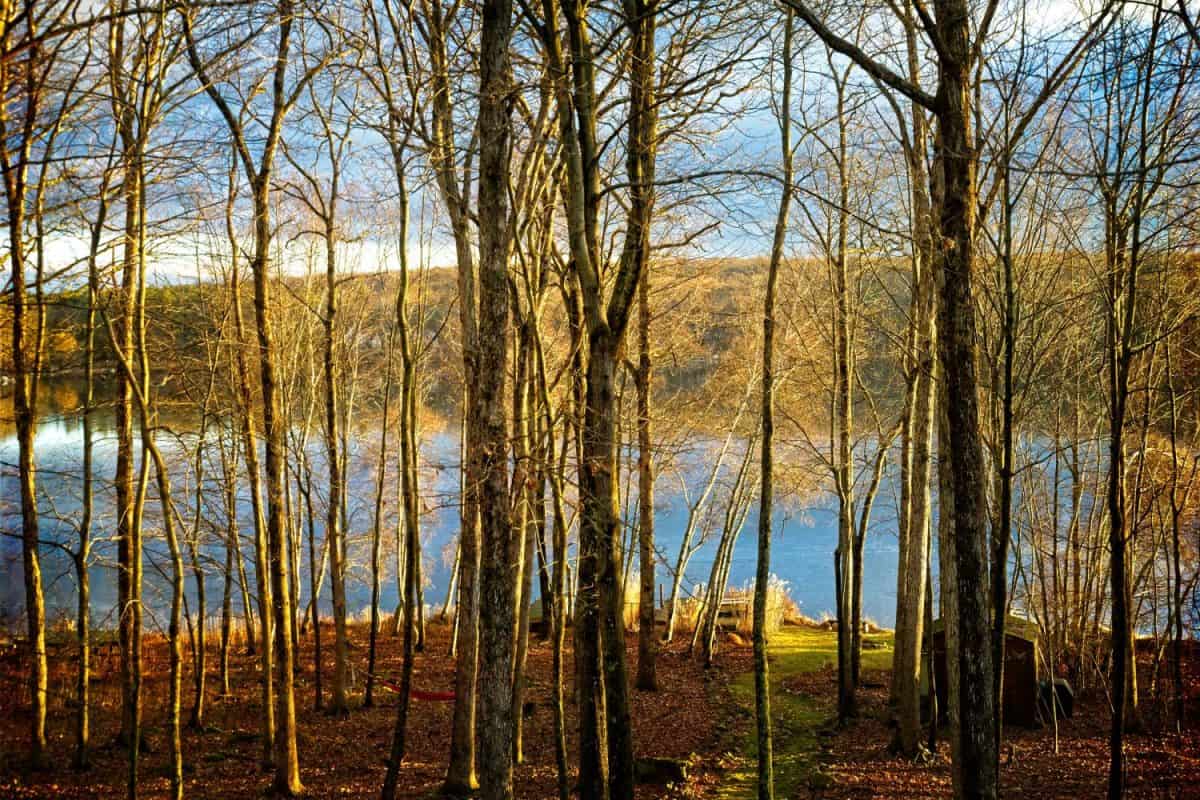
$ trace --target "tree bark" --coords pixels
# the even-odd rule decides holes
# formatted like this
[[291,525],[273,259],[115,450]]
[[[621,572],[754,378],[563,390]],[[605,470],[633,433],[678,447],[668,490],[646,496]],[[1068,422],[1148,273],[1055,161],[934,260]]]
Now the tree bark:
[[758,548],[753,615],[753,642],[756,713],[757,773],[757,796],[759,800],[771,800],[774,796],[773,773],[773,753],[767,625],[767,608],[770,574],[770,555],[774,493],[774,349],[775,299],[779,272],[784,255],[793,180],[793,157],[791,139],[792,54],[794,33],[794,15],[789,7],[785,14],[783,49],[781,54],[782,92],[779,107],[779,125],[783,183],[774,232],[771,256],[764,299],[762,362],[760,503],[758,525]]
[[512,0],[484,0],[481,10],[479,121],[480,139],[478,191],[479,245],[479,331],[475,402],[472,412],[478,433],[480,539],[481,543],[480,602],[489,612],[479,616],[479,709],[478,730],[480,785],[485,800],[506,800],[513,796],[512,687],[515,625],[514,608],[519,568],[514,558],[514,532],[509,503],[507,420],[505,394],[509,315],[508,265],[510,246],[508,195],[511,123],[509,94],[514,90],[509,50],[512,30]]
[[939,156],[944,184],[940,205],[941,248],[936,261],[940,274],[939,351],[947,401],[949,463],[954,513],[953,528],[958,634],[956,647],[946,654],[958,664],[958,692],[950,701],[958,706],[956,784],[964,798],[995,798],[998,780],[995,738],[988,586],[986,478],[981,439],[977,391],[975,307],[973,293],[977,199],[977,159],[971,129],[971,17],[965,0],[936,0],[935,9],[945,52],[939,60]]

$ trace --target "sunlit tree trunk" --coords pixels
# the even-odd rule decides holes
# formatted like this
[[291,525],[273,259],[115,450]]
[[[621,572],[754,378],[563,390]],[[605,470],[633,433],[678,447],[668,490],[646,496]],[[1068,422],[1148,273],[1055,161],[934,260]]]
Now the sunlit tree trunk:
[[837,217],[837,241],[832,268],[834,288],[834,388],[832,429],[835,441],[834,476],[837,489],[838,511],[837,580],[838,710],[839,721],[844,722],[857,714],[857,689],[853,667],[852,595],[857,567],[854,558],[854,473],[852,439],[853,427],[852,383],[854,371],[850,330],[847,239],[849,222],[848,195],[847,135],[845,115],[845,78],[837,79],[838,163],[839,195]]
[[[135,482],[134,421],[133,400],[136,378],[130,371],[117,371],[116,422],[117,450],[115,479],[118,551],[118,603],[120,610],[119,633],[122,681],[122,721],[120,738],[129,750],[126,794],[132,800],[137,794],[139,759],[143,734],[141,729],[142,637],[142,516],[147,460],[143,457],[139,476]],[[121,139],[122,197],[124,219],[120,313],[114,347],[117,357],[133,366],[136,353],[136,320],[142,256],[141,183],[144,176],[141,151],[131,114],[127,111],[118,124]],[[116,40],[123,46],[123,34]]]
[[[35,63],[40,48],[34,47],[16,68],[0,77],[4,97],[21,96],[22,116],[10,117],[8,102],[0,111],[0,134],[5,144],[0,150],[7,211],[9,258],[11,266],[11,304],[12,362],[15,383],[12,402],[17,438],[24,596],[31,667],[28,679],[31,706],[30,723],[30,763],[35,769],[46,766],[47,665],[45,643],[45,613],[39,545],[40,531],[37,498],[34,440],[36,430],[37,370],[41,345],[35,330],[45,309],[38,303],[29,317],[25,234],[30,153],[41,99]],[[0,41],[6,49],[14,44],[6,12],[0,31]],[[25,12],[32,15],[32,4],[26,4]]]
[[[930,470],[933,431],[935,425],[936,303],[933,268],[932,213],[927,157],[928,131],[924,109],[916,102],[910,103],[911,133],[906,151],[912,208],[912,268],[913,388],[908,422],[907,503],[902,506],[904,535],[901,539],[895,646],[893,665],[893,692],[897,705],[897,738],[901,752],[911,757],[916,754],[921,737],[920,716],[921,652],[927,606],[933,601],[926,593],[926,565],[929,559],[931,511]],[[905,7],[905,27],[909,80],[919,79],[919,54],[916,41],[916,25],[911,8]]]
[[[269,579],[266,522],[262,499],[260,462],[256,426],[255,404],[247,353],[250,346],[246,332],[242,300],[240,259],[241,245],[234,227],[234,208],[236,200],[236,169],[231,165],[225,208],[226,235],[230,245],[230,290],[234,325],[234,360],[241,441],[254,522],[254,561],[257,605],[259,618],[257,647],[262,671],[261,689],[263,715],[262,764],[273,764],[276,734],[271,610],[272,606],[271,584]],[[239,558],[239,570],[244,593],[246,589],[245,569]],[[236,498],[230,511],[236,527]],[[248,646],[253,651],[255,644],[248,638]],[[236,493],[236,479],[231,489]],[[235,457],[230,467],[237,466]]]
[[332,592],[334,624],[334,668],[331,711],[337,714],[348,714],[348,649],[345,588],[345,532],[342,526],[343,482],[343,462],[339,447],[340,443],[335,344],[338,305],[336,263],[333,234],[327,216],[325,233],[326,255],[326,285],[325,310],[322,319],[324,331],[323,354],[324,363],[323,374],[326,462],[329,478],[329,487],[325,531],[330,553],[330,580]]
[[781,56],[782,82],[778,116],[782,170],[782,183],[764,299],[763,315],[761,429],[760,502],[758,524],[758,547],[753,612],[753,640],[756,717],[756,739],[758,759],[757,780],[757,796],[759,800],[771,800],[774,796],[773,769],[773,751],[767,625],[767,609],[770,575],[770,554],[774,500],[774,414],[775,364],[774,360],[775,306],[778,276],[784,255],[793,181],[793,157],[791,139],[792,54],[794,31],[793,12],[788,8],[785,18]]
[[[449,22],[441,2],[422,7],[426,17],[418,28],[425,33],[430,65],[431,101],[429,142],[430,158],[442,200],[446,206],[455,245],[459,317],[464,380],[463,421],[464,430],[463,491],[461,496],[459,591],[457,606],[455,692],[449,763],[443,789],[450,794],[467,794],[477,788],[475,742],[479,631],[479,578],[480,560],[478,491],[481,484],[478,435],[475,415],[479,353],[474,245],[467,201],[459,178],[447,46]],[[410,21],[395,19],[393,29],[398,31]]]
[[655,164],[657,153],[656,47],[655,39],[657,7],[646,0],[624,0],[625,22],[631,36],[629,141],[627,147],[626,170],[630,185],[630,204],[623,258],[636,263],[640,278],[638,286],[638,358],[636,374],[638,458],[638,512],[639,618],[637,689],[653,691],[658,689],[656,665],[657,645],[655,622],[654,471],[651,420],[652,363],[650,349],[650,330],[651,324],[649,263],[654,202]]
[[513,757],[512,686],[514,650],[514,605],[520,569],[514,550],[515,537],[509,501],[507,422],[505,389],[509,317],[508,261],[511,246],[509,224],[509,149],[512,126],[508,96],[513,80],[509,51],[512,28],[512,0],[485,0],[481,9],[479,130],[488,132],[480,141],[478,190],[479,242],[479,332],[474,415],[478,431],[480,544],[480,605],[489,611],[479,617],[479,751],[480,787],[485,800],[512,798]]
[[370,608],[367,676],[364,694],[364,707],[372,707],[374,703],[374,688],[376,683],[377,645],[380,623],[381,558],[384,488],[387,469],[389,413],[391,408],[393,345],[390,335],[385,348],[385,364],[384,393],[380,439],[380,451],[376,466],[376,482],[370,548],[371,595]]

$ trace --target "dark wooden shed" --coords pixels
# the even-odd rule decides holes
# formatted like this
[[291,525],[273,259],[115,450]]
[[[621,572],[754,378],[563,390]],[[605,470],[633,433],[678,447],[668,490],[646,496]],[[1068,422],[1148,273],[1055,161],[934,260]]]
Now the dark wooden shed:
[[[1009,615],[1005,625],[1005,658],[1002,693],[1003,718],[1005,723],[1034,727],[1039,724],[1038,713],[1039,681],[1041,673],[1038,651],[1038,627],[1028,619]],[[928,647],[931,638],[933,647],[938,707],[941,715],[945,715],[948,707],[947,693],[946,652],[944,624],[940,618],[934,622],[931,636],[927,635],[923,655],[923,664],[928,664]],[[922,695],[928,697],[928,670],[922,670]]]

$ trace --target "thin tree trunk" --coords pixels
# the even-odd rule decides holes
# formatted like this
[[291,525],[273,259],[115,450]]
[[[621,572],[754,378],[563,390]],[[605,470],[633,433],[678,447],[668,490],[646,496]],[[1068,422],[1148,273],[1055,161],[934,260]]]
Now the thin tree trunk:
[[836,457],[833,461],[839,508],[838,523],[837,563],[839,579],[837,590],[838,717],[841,724],[857,714],[856,687],[853,666],[852,641],[852,587],[856,573],[854,538],[854,473],[852,440],[853,424],[852,383],[854,370],[850,329],[847,234],[849,225],[847,145],[845,113],[845,82],[835,79],[837,90],[839,204],[837,215],[837,249],[834,255],[833,276],[835,301],[834,328],[834,389],[832,426],[836,439]]
[[650,318],[649,295],[649,275],[645,272],[639,285],[638,362],[636,381],[638,412],[638,477],[639,533],[638,540],[639,562],[639,602],[638,667],[635,687],[644,691],[657,691],[658,685],[656,668],[657,646],[655,619],[656,557],[654,547],[654,467],[652,459],[651,420],[651,404],[652,366],[649,341]]
[[869,485],[864,494],[854,541],[854,559],[858,568],[855,572],[852,589],[851,618],[853,632],[852,647],[852,674],[855,686],[860,683],[862,639],[863,555],[873,507],[881,482],[888,454],[899,431],[898,425],[893,431],[879,439]]
[[334,668],[331,709],[334,714],[348,715],[348,648],[345,588],[345,532],[342,526],[343,462],[339,447],[340,438],[336,380],[335,331],[338,311],[336,265],[332,232],[326,228],[326,286],[325,309],[322,319],[324,330],[324,358],[323,381],[325,413],[326,464],[329,477],[329,486],[325,533],[330,545],[330,576],[332,592],[335,640],[334,645]]
[[82,770],[90,768],[90,634],[91,630],[89,566],[94,506],[94,446],[93,425],[95,406],[96,327],[100,285],[98,258],[108,207],[109,172],[106,167],[98,191],[99,204],[95,221],[90,226],[90,244],[88,258],[87,310],[85,344],[85,392],[82,420],[83,437],[81,518],[79,530],[79,547],[75,555],[75,566],[78,585],[77,626],[78,653],[76,738],[73,767]]
[[563,671],[564,642],[567,619],[567,523],[563,487],[570,422],[564,423],[562,454],[556,454],[552,407],[547,379],[541,330],[535,325],[533,329],[534,354],[537,371],[536,378],[546,440],[546,461],[552,500],[552,544],[554,560],[551,594],[551,616],[553,703],[555,754],[559,800],[567,800],[570,794],[570,777],[568,771]]
[[321,584],[320,576],[324,572],[325,549],[318,564],[315,541],[316,537],[315,530],[316,517],[312,495],[312,471],[307,455],[302,453],[306,484],[304,495],[307,524],[308,551],[310,570],[310,598],[308,610],[308,618],[312,627],[314,640],[313,664],[314,668],[314,709],[321,712],[324,708],[323,689],[323,659],[319,604]]
[[[930,465],[935,423],[936,307],[932,234],[933,224],[927,163],[928,131],[924,109],[914,101],[910,104],[911,132],[906,155],[912,199],[913,319],[913,391],[909,422],[907,502],[901,512],[906,515],[902,522],[905,531],[900,556],[902,591],[898,591],[893,676],[894,695],[897,705],[897,743],[901,752],[910,757],[915,756],[921,740],[920,710],[921,656],[927,610],[932,605],[926,573],[930,555],[930,524],[931,520]],[[904,17],[909,80],[919,81],[920,67],[916,21],[910,6],[906,4]]]
[[[228,500],[228,491],[223,485],[222,498],[225,503],[225,512],[227,516],[225,542],[225,558],[222,571],[222,597],[219,635],[218,678],[220,685],[220,699],[227,699],[230,695],[230,668],[229,660],[232,634],[233,618],[232,602],[234,561],[235,554],[240,555],[237,550],[236,527],[230,524],[234,510]],[[226,463],[228,458],[224,443],[224,434],[223,429],[218,433],[218,446],[222,464],[222,482],[229,481],[229,473]]]
[[778,277],[784,254],[793,179],[790,108],[792,84],[792,56],[794,29],[794,13],[788,8],[785,18],[783,47],[781,57],[783,80],[779,112],[779,126],[783,181],[773,239],[771,257],[764,300],[762,366],[761,424],[762,430],[760,478],[761,482],[758,528],[758,548],[753,615],[753,641],[756,713],[756,738],[758,759],[757,796],[760,800],[770,800],[774,797],[772,725],[770,707],[770,683],[768,657],[767,606],[770,577],[770,555],[774,493],[774,347],[775,301]]
[[[235,360],[243,451],[250,492],[255,534],[254,545],[254,562],[259,624],[258,650],[261,662],[263,724],[262,747],[262,763],[267,767],[274,763],[276,728],[275,712],[274,653],[272,646],[272,596],[269,576],[266,521],[262,499],[260,466],[250,371],[246,352],[250,345],[246,335],[241,296],[241,278],[238,258],[241,248],[233,227],[235,173],[231,169],[229,190],[225,209],[227,236],[231,246],[230,290],[235,330],[236,350]],[[243,588],[246,584],[243,565],[239,559]]]
[[[416,525],[410,525],[405,528],[408,545],[405,549],[406,564],[402,604],[404,611],[403,640],[403,660],[396,721],[380,800],[393,800],[396,795],[400,767],[406,753],[408,712],[410,701],[415,645],[415,615],[416,593],[414,584],[416,551],[411,541],[417,534]],[[405,506],[404,512],[407,516],[416,509]],[[402,452],[406,438],[402,431],[401,436]],[[401,483],[405,481],[406,472],[402,470]]]
[[[514,765],[523,763],[523,711],[526,683],[525,671],[528,647],[536,520],[532,505],[534,448],[537,434],[536,408],[532,394],[532,308],[515,331],[513,403],[513,478],[510,490],[510,507],[516,510],[511,523],[519,531],[513,535],[514,545],[511,557],[516,575],[515,602],[515,648],[513,660],[511,711],[512,717],[512,757]],[[519,309],[519,302],[513,291],[513,305]]]
[[371,542],[371,593],[367,676],[364,697],[364,707],[374,706],[374,688],[376,680],[377,644],[380,621],[381,559],[383,502],[387,456],[388,429],[392,382],[392,341],[389,337],[386,353],[386,360],[379,458],[377,464],[376,487]]

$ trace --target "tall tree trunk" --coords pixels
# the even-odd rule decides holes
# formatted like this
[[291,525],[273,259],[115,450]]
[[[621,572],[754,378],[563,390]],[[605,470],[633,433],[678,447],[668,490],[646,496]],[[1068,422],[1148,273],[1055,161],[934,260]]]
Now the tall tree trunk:
[[865,544],[874,503],[881,483],[888,454],[899,431],[898,427],[886,435],[881,430],[870,479],[867,489],[864,493],[853,543],[854,561],[857,566],[853,576],[851,603],[851,623],[853,633],[851,651],[852,660],[851,669],[854,686],[860,685],[863,620],[862,608],[864,575],[862,567]]
[[[382,796],[383,800],[391,800],[395,795],[400,766],[406,750],[407,719],[411,688],[415,643],[415,607],[418,601],[416,582],[419,578],[418,558],[419,516],[417,475],[415,362],[407,313],[409,274],[407,252],[402,246],[400,253],[400,282],[395,309],[402,361],[400,425],[400,491],[403,528],[406,538],[403,579],[398,575],[402,587],[403,627],[403,664],[397,717]],[[407,242],[409,200],[403,156],[404,144],[393,152],[400,204],[399,237],[401,242]],[[449,790],[454,766],[446,784]],[[474,781],[473,761],[469,778]],[[456,675],[456,690],[459,685]]]
[[485,0],[481,9],[478,129],[485,133],[480,140],[478,191],[479,241],[479,321],[477,390],[472,410],[478,435],[480,543],[480,604],[489,610],[479,618],[479,750],[480,784],[484,800],[505,800],[513,796],[512,687],[514,648],[514,608],[519,568],[514,557],[514,532],[509,503],[507,424],[505,393],[509,316],[508,266],[510,247],[508,195],[511,123],[509,94],[514,88],[509,51],[512,28],[512,0]]
[[[120,739],[128,748],[127,797],[136,798],[142,734],[141,727],[142,618],[141,592],[142,580],[142,506],[144,495],[145,458],[138,479],[134,478],[133,400],[135,379],[131,373],[117,371],[116,422],[117,452],[115,483],[117,504],[119,639],[121,654],[122,696],[122,721]],[[139,205],[141,171],[128,133],[123,138],[123,203],[125,211],[120,317],[114,349],[119,357],[132,365],[135,357],[135,325],[141,256],[138,248],[141,244]]]
[[228,698],[230,694],[230,683],[229,660],[233,627],[233,591],[235,558],[240,558],[236,520],[236,500],[229,496],[236,490],[231,484],[232,477],[228,465],[228,456],[224,441],[224,430],[219,433],[218,443],[222,465],[222,495],[226,517],[225,546],[225,558],[223,567],[222,602],[221,611],[219,651],[219,677],[221,698]]
[[637,689],[657,692],[658,686],[656,666],[657,640],[655,621],[656,556],[654,548],[654,467],[652,457],[651,418],[651,360],[649,346],[650,311],[649,306],[649,275],[644,272],[639,288],[639,314],[638,337],[639,360],[636,381],[638,412],[638,468],[639,484],[638,493],[639,515],[638,541],[639,551],[639,621]]
[[371,592],[367,675],[364,696],[364,707],[374,706],[374,687],[376,682],[377,644],[380,622],[381,561],[383,502],[386,470],[389,416],[392,387],[392,341],[390,336],[386,349],[386,359],[379,458],[377,462],[375,496],[371,541],[370,569],[371,573]]
[[[908,757],[916,756],[921,737],[920,714],[921,655],[926,608],[933,600],[927,594],[926,566],[929,560],[931,508],[930,469],[933,430],[935,425],[936,305],[932,237],[933,223],[927,162],[928,130],[925,111],[916,101],[909,104],[911,131],[906,152],[912,207],[911,219],[912,241],[912,390],[907,423],[906,502],[902,504],[902,530],[892,683],[897,712],[897,746]],[[903,16],[909,81],[919,82],[920,70],[917,24],[910,4],[905,4]]]
[[[535,537],[537,532],[537,519],[533,509],[535,444],[537,433],[537,411],[531,391],[533,370],[532,345],[532,309],[519,325],[515,336],[513,402],[513,458],[514,468],[509,505],[516,510],[511,524],[519,531],[514,534],[514,546],[511,557],[516,569],[516,598],[515,647],[512,682],[512,755],[514,764],[523,764],[523,707],[527,681],[525,673],[528,650]],[[519,308],[519,301],[514,297],[513,304]]]
[[623,611],[624,605],[620,558],[620,523],[617,515],[614,378],[617,343],[606,325],[589,336],[589,357],[587,367],[587,399],[584,435],[584,465],[581,484],[583,503],[580,520],[580,586],[596,586],[595,594],[584,606],[581,615],[595,614],[596,629],[589,630],[585,621],[580,624],[580,636],[596,635],[599,640],[603,682],[610,790],[612,797],[630,797],[633,791],[632,734],[628,706],[628,680],[625,656]]
[[144,449],[154,460],[163,525],[168,545],[171,565],[171,602],[168,626],[169,668],[168,697],[168,735],[170,742],[170,764],[169,768],[170,796],[175,800],[183,800],[183,762],[181,728],[182,660],[181,614],[184,598],[184,569],[178,534],[170,480],[166,463],[153,439],[153,425],[146,407],[147,399],[143,396],[139,399],[142,406],[141,420]]
[[649,262],[654,201],[655,162],[657,153],[656,48],[655,42],[657,11],[655,4],[646,0],[624,0],[626,21],[631,37],[629,142],[626,162],[630,188],[629,221],[623,256],[635,265],[641,277],[638,286],[638,362],[636,374],[638,455],[638,489],[639,519],[638,538],[640,587],[638,612],[639,622],[637,689],[657,691],[656,657],[657,647],[654,622],[655,588],[654,515],[654,475],[651,414],[652,367],[649,337],[651,318],[649,298]]
[[[238,256],[242,249],[234,228],[235,172],[231,169],[225,211],[226,234],[231,247],[230,291],[233,310],[235,341],[235,366],[241,439],[254,523],[254,560],[257,602],[259,619],[257,648],[260,656],[263,718],[262,762],[266,767],[274,763],[276,729],[275,710],[274,653],[272,645],[272,596],[269,575],[266,519],[262,501],[261,474],[256,426],[255,404],[247,355],[250,345],[246,332],[242,306],[241,275]],[[239,559],[243,588],[245,592],[246,581],[243,565]]]
[[[30,763],[36,768],[46,767],[46,746],[47,668],[45,642],[45,614],[39,546],[39,532],[34,445],[36,429],[37,362],[41,343],[36,335],[29,337],[31,323],[28,318],[25,243],[26,185],[32,125],[38,103],[36,92],[30,92],[24,101],[29,105],[15,163],[6,151],[3,160],[3,173],[8,211],[9,257],[11,264],[12,328],[12,358],[15,386],[13,393],[13,411],[18,443],[18,474],[21,516],[22,558],[27,626],[31,668],[28,678],[31,703],[30,728]],[[12,133],[6,113],[0,111],[0,131],[7,139]],[[44,311],[40,304],[34,307],[35,318],[41,317]],[[32,64],[25,68],[32,74]]]
[[308,620],[312,626],[314,645],[313,661],[314,673],[314,709],[321,712],[324,708],[323,685],[323,656],[319,606],[321,582],[320,575],[323,571],[324,561],[324,549],[319,562],[316,551],[315,534],[316,517],[313,500],[312,475],[311,466],[307,455],[302,453],[306,484],[304,494],[307,525],[307,535],[310,572],[310,599],[308,609]]
[[1185,484],[1180,486],[1181,466],[1179,447],[1179,418],[1178,401],[1172,355],[1172,340],[1169,334],[1165,341],[1167,390],[1169,405],[1169,424],[1172,467],[1170,491],[1171,523],[1171,542],[1170,547],[1172,596],[1170,616],[1174,621],[1173,629],[1167,633],[1172,639],[1173,654],[1172,659],[1173,706],[1176,732],[1181,733],[1185,724],[1185,705],[1186,701],[1183,668],[1184,630],[1183,625],[1184,603],[1184,581],[1181,559],[1183,533],[1182,529],[1183,511],[1188,502],[1200,463],[1195,462]]
[[935,263],[940,268],[939,349],[947,403],[949,465],[953,503],[953,529],[958,631],[956,647],[946,653],[958,665],[958,696],[951,695],[951,703],[958,705],[959,717],[954,736],[958,756],[954,769],[961,796],[986,799],[996,797],[998,781],[995,738],[988,586],[986,475],[981,441],[977,389],[975,307],[973,293],[977,191],[977,158],[971,128],[971,18],[966,0],[936,0],[935,9],[945,51],[939,61],[939,157],[944,185],[940,205],[941,250]]
[[[416,567],[415,562],[417,551],[412,541],[418,534],[418,528],[415,522],[417,507],[406,502],[402,511],[406,518],[412,518],[412,524],[405,525],[405,534],[408,541],[404,549],[406,562],[402,584],[403,632],[403,660],[396,720],[381,798],[385,800],[391,800],[395,797],[399,778],[399,770],[406,752],[408,715],[410,700],[415,648],[415,609],[417,594],[415,589]],[[415,490],[411,493],[402,488],[411,475],[404,467],[412,437],[407,436],[405,411],[401,408],[401,480],[403,497],[415,497]],[[404,285],[407,279],[406,260],[402,255],[402,286],[400,298],[405,296]],[[407,196],[405,193],[405,214],[402,227],[407,225]],[[398,300],[398,313],[403,314],[405,306]]]
[[450,794],[468,794],[477,788],[475,747],[476,703],[479,637],[480,513],[478,495],[480,483],[479,437],[474,418],[476,403],[479,352],[474,251],[468,212],[457,176],[444,21],[441,4],[433,3],[431,9],[430,57],[432,62],[433,104],[433,148],[435,156],[435,170],[441,194],[449,212],[456,253],[459,320],[461,329],[464,391],[463,410],[464,440],[463,485],[460,526],[461,557],[457,611],[455,694],[449,764],[443,790]]
[[206,380],[206,389],[200,408],[201,419],[193,462],[194,497],[192,530],[187,542],[190,565],[196,588],[197,607],[196,630],[193,645],[193,700],[188,726],[197,730],[203,729],[206,693],[207,661],[206,584],[199,554],[205,481],[204,466],[204,449],[207,445],[209,420],[209,407],[215,386],[217,359],[213,357]]
[[345,587],[345,532],[342,527],[343,485],[343,462],[339,447],[340,440],[339,427],[340,419],[337,402],[335,336],[338,310],[336,264],[332,231],[327,228],[325,232],[326,254],[326,283],[325,312],[322,318],[324,331],[323,368],[323,381],[325,412],[326,461],[329,478],[329,486],[325,532],[330,548],[330,579],[332,591],[334,624],[334,670],[331,707],[333,714],[348,715],[348,648]]
[[[1002,255],[1003,284],[1002,329],[1003,349],[1001,393],[1001,449],[998,471],[997,524],[991,538],[992,651],[993,671],[994,737],[998,764],[1003,727],[1003,711],[1002,694],[1005,652],[1005,629],[1008,606],[1008,562],[1012,523],[1014,463],[1013,441],[1014,433],[1014,387],[1013,374],[1015,358],[1017,297],[1014,279],[1012,224],[1013,201],[1010,180],[1010,152],[1002,155],[1001,171]],[[1008,139],[1008,122],[1006,116],[1004,134]],[[1053,544],[1053,553],[1057,555],[1057,540]]]
[[83,479],[78,549],[75,554],[75,567],[78,584],[77,629],[78,648],[76,737],[73,767],[82,770],[90,767],[90,635],[91,631],[89,566],[94,506],[94,439],[96,328],[100,287],[98,259],[108,208],[109,170],[105,169],[98,191],[98,207],[95,221],[90,226],[90,243],[88,257],[87,306],[84,373],[85,391],[82,419],[83,450],[82,459]]
[[793,163],[791,137],[792,54],[794,33],[794,15],[789,7],[785,17],[781,62],[783,75],[779,114],[779,126],[783,182],[774,233],[763,308],[761,427],[762,431],[760,476],[761,483],[758,528],[758,551],[753,613],[753,641],[756,713],[756,736],[758,760],[757,797],[761,800],[771,800],[774,796],[772,726],[770,708],[770,682],[768,656],[767,609],[770,575],[770,555],[774,493],[774,347],[775,301],[779,271],[784,255],[793,180]]
[[566,575],[567,569],[567,519],[565,508],[563,485],[571,424],[569,420],[564,423],[562,453],[556,453],[552,405],[547,379],[541,330],[535,325],[533,330],[536,383],[539,394],[546,446],[545,464],[551,490],[552,508],[552,544],[554,564],[553,568],[549,619],[552,643],[553,717],[558,796],[560,800],[567,800],[570,794],[570,784],[568,771],[563,673],[563,663],[567,609]]
[[837,588],[838,716],[841,724],[857,714],[856,685],[853,667],[852,589],[857,571],[854,555],[854,473],[852,440],[853,424],[852,384],[854,369],[850,331],[850,304],[848,280],[848,254],[847,241],[849,221],[848,194],[847,135],[845,115],[845,81],[836,79],[837,91],[839,205],[837,213],[837,240],[833,269],[835,311],[834,318],[834,388],[832,428],[835,436],[836,456],[833,461],[838,500],[837,574],[841,576]]
[[[933,602],[927,594],[926,565],[929,560],[931,511],[930,472],[933,430],[935,426],[936,312],[936,289],[933,259],[933,215],[926,158],[928,131],[924,110],[915,101],[910,108],[912,123],[907,159],[913,207],[912,217],[914,385],[910,424],[908,502],[904,509],[906,534],[900,555],[902,592],[898,592],[893,680],[896,691],[898,718],[897,734],[900,751],[910,757],[916,754],[921,737],[920,716],[921,652],[927,606]],[[916,22],[906,7],[906,33],[910,81],[919,78],[919,55],[916,42]]]
[[284,421],[281,416],[275,347],[273,339],[269,293],[269,251],[271,240],[269,174],[260,174],[254,183],[255,252],[252,264],[256,336],[259,352],[266,461],[267,526],[271,591],[273,602],[274,643],[276,651],[276,722],[279,728],[275,743],[273,791],[286,796],[294,796],[302,791],[299,774],[294,695],[294,661],[289,619],[291,609],[286,528],[286,509],[283,496]]

